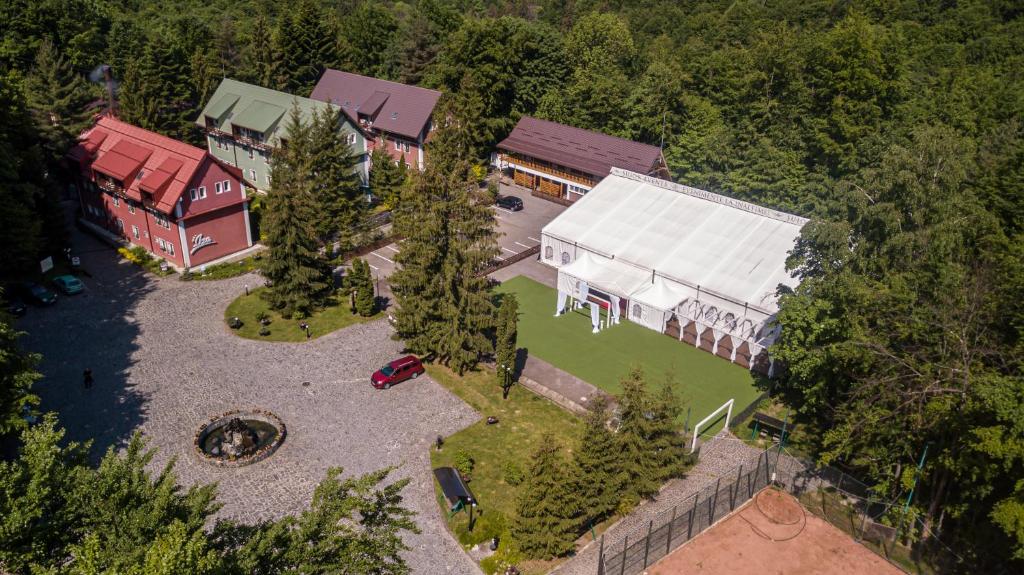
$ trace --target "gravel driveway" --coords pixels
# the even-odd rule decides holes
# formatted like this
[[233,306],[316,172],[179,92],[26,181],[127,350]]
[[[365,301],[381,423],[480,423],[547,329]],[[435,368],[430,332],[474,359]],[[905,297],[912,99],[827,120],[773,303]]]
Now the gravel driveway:
[[[480,573],[447,532],[435,501],[428,452],[436,435],[448,435],[478,420],[479,414],[426,376],[381,392],[368,384],[368,374],[400,352],[400,343],[390,340],[391,329],[385,320],[351,327],[302,344],[259,342],[236,337],[224,326],[223,310],[234,297],[261,281],[253,275],[214,282],[186,282],[144,274],[94,239],[75,232],[76,251],[93,277],[85,279],[85,294],[61,298],[55,307],[31,310],[18,326],[29,333],[23,345],[45,356],[40,368],[46,378],[36,385],[45,410],[57,411],[71,439],[94,438],[93,455],[124,444],[135,430],[141,430],[156,452],[155,467],[176,457],[176,470],[181,484],[217,482],[222,516],[250,522],[297,512],[308,506],[313,489],[331,465],[355,475],[394,465],[393,478],[412,478],[404,493],[407,506],[416,511],[421,533],[407,535],[408,559],[416,574]],[[254,407],[273,411],[288,425],[288,437],[280,449],[266,461],[238,469],[219,469],[201,461],[191,452],[193,435],[206,420],[227,410]],[[95,383],[91,391],[82,389],[81,374],[85,366],[94,370]]]

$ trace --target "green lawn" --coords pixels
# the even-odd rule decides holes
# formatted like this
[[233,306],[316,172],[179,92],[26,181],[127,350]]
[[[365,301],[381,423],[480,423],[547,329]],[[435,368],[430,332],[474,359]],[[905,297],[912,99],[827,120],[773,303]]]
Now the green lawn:
[[[309,324],[312,339],[351,325],[371,321],[380,317],[380,312],[370,317],[364,317],[352,314],[346,301],[341,303],[334,297],[330,298],[326,308],[315,313],[310,317],[302,320],[282,318],[279,313],[270,309],[268,305],[259,295],[267,288],[258,288],[245,295],[240,296],[230,304],[225,311],[225,322],[229,318],[237,316],[243,321],[243,326],[233,332],[242,337],[259,340],[297,342],[306,340],[306,334],[298,325],[304,321]],[[271,334],[265,336],[259,336],[260,324],[256,316],[261,312],[267,313],[272,322],[267,326]]]
[[[488,425],[482,420],[447,438],[441,451],[431,450],[432,467],[454,466],[457,452],[464,451],[475,461],[469,486],[478,500],[480,512],[472,533],[467,531],[468,515],[462,511],[449,520],[450,526],[462,544],[474,544],[498,536],[507,541],[507,536],[502,536],[509,521],[515,514],[515,498],[517,488],[506,483],[504,469],[508,462],[518,465],[525,473],[528,469],[530,454],[536,450],[544,433],[551,432],[563,446],[567,457],[578,438],[579,418],[523,388],[513,387],[508,400],[501,399],[501,388],[495,383],[493,372],[486,370],[472,372],[460,377],[443,367],[428,365],[427,370],[431,377],[465,401],[485,417],[494,415],[500,421],[495,425]],[[525,572],[546,572],[554,562],[527,562]],[[439,503],[446,512],[447,505],[438,492]]]
[[634,363],[642,366],[650,381],[660,383],[668,372],[673,372],[686,405],[692,408],[691,426],[731,398],[735,399],[734,414],[744,409],[759,396],[754,377],[748,370],[623,318],[620,324],[595,334],[591,333],[589,311],[572,312],[556,318],[554,314],[557,299],[555,290],[523,276],[518,276],[498,286],[498,293],[515,293],[519,302],[519,347],[527,349],[527,353],[545,361],[613,394],[621,392],[620,380]]

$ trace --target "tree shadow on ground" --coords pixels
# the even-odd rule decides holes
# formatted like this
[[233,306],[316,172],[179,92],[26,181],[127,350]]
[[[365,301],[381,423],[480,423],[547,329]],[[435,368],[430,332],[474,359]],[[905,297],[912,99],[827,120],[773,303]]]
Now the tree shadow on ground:
[[[139,328],[134,312],[139,302],[155,289],[155,278],[134,265],[122,261],[113,247],[73,227],[71,237],[73,254],[80,256],[86,290],[82,294],[71,296],[60,295],[57,304],[46,308],[34,308],[18,322],[18,328],[28,333],[21,342],[24,349],[41,354],[43,358],[38,368],[44,377],[34,386],[34,391],[41,399],[40,412],[56,411],[70,441],[93,441],[91,456],[98,459],[109,447],[122,447],[145,419],[147,398],[130,383],[130,375],[136,367],[133,356],[138,349]],[[83,372],[86,368],[91,369],[94,381],[90,388],[85,389]]]

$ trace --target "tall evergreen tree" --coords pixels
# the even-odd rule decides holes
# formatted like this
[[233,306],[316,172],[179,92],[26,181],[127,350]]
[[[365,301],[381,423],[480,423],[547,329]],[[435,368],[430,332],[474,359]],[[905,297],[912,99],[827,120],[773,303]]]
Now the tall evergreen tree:
[[409,178],[408,171],[403,161],[396,162],[382,149],[378,147],[371,153],[370,188],[372,193],[383,202],[386,207],[393,210],[398,207],[403,189],[407,186]]
[[47,39],[41,44],[32,70],[25,80],[25,92],[37,131],[41,138],[49,161],[53,163],[60,159],[71,148],[77,137],[90,123],[91,112],[87,107],[96,95],[83,76],[72,69],[65,59],[56,51],[52,42]]
[[329,289],[329,269],[320,251],[314,224],[316,202],[313,196],[314,182],[317,176],[313,170],[314,158],[310,127],[303,122],[297,107],[293,107],[287,122],[288,145],[277,149],[271,159],[273,178],[266,202],[266,216],[262,224],[266,232],[267,257],[262,272],[272,283],[264,294],[269,303],[286,317],[308,315],[321,304]]
[[242,79],[263,87],[274,87],[274,73],[275,63],[273,49],[273,33],[265,14],[260,12],[254,21],[246,37],[241,53],[241,66],[239,74]]
[[619,448],[616,437],[607,426],[608,414],[607,400],[603,394],[598,394],[592,401],[586,415],[578,449],[573,454],[574,466],[578,472],[577,482],[583,520],[591,524],[602,520],[612,515],[618,508],[624,485],[622,452]]
[[658,481],[663,482],[669,479],[682,476],[690,461],[687,451],[686,438],[680,431],[678,420],[682,412],[682,403],[676,392],[677,383],[673,374],[668,373],[664,385],[653,401],[652,435],[650,447],[654,454]]
[[385,79],[393,79],[397,67],[398,47],[398,23],[390,8],[382,4],[364,0],[341,21],[342,54],[346,69],[359,74]]
[[[26,353],[19,348],[18,339],[23,334],[15,330],[5,318],[0,317],[0,438],[25,429],[28,425],[24,417],[24,411],[38,404],[38,398],[31,393],[31,386],[42,376],[34,370],[39,359],[38,355]],[[0,299],[5,295],[0,289]]]
[[532,454],[530,467],[526,480],[520,488],[516,503],[517,514],[512,523],[511,530],[516,542],[523,553],[532,558],[543,559],[565,555],[573,550],[577,532],[580,501],[573,487],[572,479],[555,437],[549,433],[542,436],[539,449]]
[[641,499],[656,494],[660,486],[659,461],[651,443],[656,434],[654,415],[655,407],[647,392],[644,371],[636,365],[621,382],[624,391],[618,399],[620,414],[620,424],[617,436],[625,480],[624,494],[628,501],[635,504]]
[[427,168],[403,197],[400,210],[396,215],[396,230],[406,238],[396,260],[400,267],[390,279],[399,306],[396,316],[398,333],[413,352],[434,356],[460,373],[476,364],[481,355],[494,350],[488,333],[493,324],[493,310],[487,278],[479,275],[498,253],[495,236],[493,214],[471,174],[471,163],[466,160],[470,138],[463,134],[472,126],[453,117],[451,123],[437,132]]
[[374,284],[371,270],[368,263],[365,260],[356,258],[353,262],[353,267],[358,266],[359,270],[357,277],[357,283],[355,287],[355,307],[359,315],[366,317],[373,315],[375,306],[375,297]]
[[343,250],[350,246],[366,211],[366,202],[358,167],[360,158],[346,141],[346,136],[341,130],[343,112],[338,108],[325,108],[316,114],[310,126],[310,136],[313,172],[316,176],[312,183],[312,192],[317,204],[315,228],[322,241],[339,241]]
[[516,366],[517,340],[518,303],[514,294],[508,293],[503,295],[498,310],[496,325],[495,352],[496,372],[498,383],[503,389],[503,397],[507,399],[509,390],[513,384]]
[[319,5],[311,0],[302,0],[295,10],[281,17],[274,38],[274,49],[277,62],[277,88],[281,90],[301,96],[308,96],[326,68],[338,64],[338,33],[333,24]]
[[192,91],[192,74],[191,63],[181,48],[176,43],[158,34],[147,43],[140,57],[129,64],[119,91],[119,107],[121,116],[125,121],[146,129],[180,140],[191,140],[195,132],[193,122],[195,114],[196,101]]

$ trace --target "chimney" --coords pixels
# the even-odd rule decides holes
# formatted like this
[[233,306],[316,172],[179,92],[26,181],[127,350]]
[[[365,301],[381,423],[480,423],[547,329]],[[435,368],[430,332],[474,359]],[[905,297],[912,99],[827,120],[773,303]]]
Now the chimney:
[[114,117],[114,84],[111,67],[108,65],[104,65],[102,69],[107,91],[108,105],[107,114],[112,117]]

